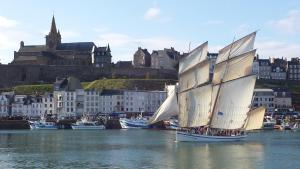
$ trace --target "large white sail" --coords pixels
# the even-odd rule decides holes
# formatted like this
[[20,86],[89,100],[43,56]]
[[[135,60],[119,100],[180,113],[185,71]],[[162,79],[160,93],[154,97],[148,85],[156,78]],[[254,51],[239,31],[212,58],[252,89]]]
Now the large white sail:
[[150,124],[153,124],[162,120],[166,120],[172,118],[170,117],[175,116],[179,114],[179,112],[177,100],[176,88],[175,87],[173,88],[169,88],[169,92],[168,90],[169,95],[167,98],[154,114],[149,121]]
[[206,42],[202,44],[189,53],[186,57],[182,58],[179,63],[179,75],[180,75],[186,71],[190,70],[190,69],[203,61],[207,59],[207,50],[208,42]]
[[252,73],[252,67],[253,61],[255,54],[256,50],[252,50],[252,51],[247,52],[238,56],[227,61],[222,62],[215,65],[212,83],[215,84],[217,84],[221,82],[221,79],[223,83],[224,82],[239,78],[245,76],[246,76]]
[[210,109],[211,107],[212,85],[210,84],[203,86],[190,90],[180,93],[178,98],[179,102],[179,125],[182,127],[193,127],[206,125],[208,124],[210,120],[209,118],[211,110]]
[[251,75],[234,80],[222,83],[220,87],[213,112],[212,119],[210,124],[212,128],[227,129],[237,129],[242,128],[246,120],[248,111],[249,111],[252,97],[255,83],[256,79],[256,75]]
[[248,117],[246,122],[245,125],[245,130],[254,130],[259,129],[261,128],[263,124],[263,120],[266,108],[264,107],[259,107],[257,108],[256,108],[252,110],[248,113]]
[[179,83],[180,85],[179,90],[180,92],[193,88],[202,84],[209,81],[209,69],[210,65],[208,60],[204,60],[206,61],[203,61],[199,64],[186,71],[179,76]]
[[217,58],[216,63],[217,64],[226,60],[237,56],[253,49],[254,45],[255,38],[256,34],[256,32],[254,32],[232,43],[224,48],[220,50]]

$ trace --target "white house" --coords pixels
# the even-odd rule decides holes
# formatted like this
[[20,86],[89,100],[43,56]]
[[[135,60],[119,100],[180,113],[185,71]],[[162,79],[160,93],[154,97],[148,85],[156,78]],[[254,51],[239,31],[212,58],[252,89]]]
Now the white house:
[[0,117],[4,117],[9,115],[9,101],[6,95],[2,94],[0,96]]
[[274,91],[271,89],[254,89],[254,93],[252,105],[254,107],[265,106],[266,108],[266,112],[269,113],[274,113]]

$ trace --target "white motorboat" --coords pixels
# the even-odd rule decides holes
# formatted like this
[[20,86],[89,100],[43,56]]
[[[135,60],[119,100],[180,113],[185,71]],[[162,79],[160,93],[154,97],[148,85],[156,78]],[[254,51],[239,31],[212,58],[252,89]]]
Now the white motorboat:
[[53,122],[46,122],[45,120],[41,120],[39,121],[29,121],[30,127],[30,129],[35,130],[54,130],[58,129],[58,126]]
[[164,122],[166,129],[175,130],[179,129],[178,120],[176,119],[172,119],[168,120],[164,121]]
[[138,128],[149,128],[148,120],[145,118],[138,116],[140,117],[128,119],[126,118],[120,118],[119,121],[122,128],[123,129]]
[[263,128],[265,130],[270,130],[274,129],[274,127],[276,124],[275,118],[274,120],[271,116],[266,116],[264,117]]
[[300,126],[299,122],[296,122],[291,128],[291,130],[296,131],[300,131]]
[[89,121],[85,118],[82,119],[71,125],[72,129],[77,130],[101,130],[105,129],[105,126],[101,124],[100,124],[96,121]]

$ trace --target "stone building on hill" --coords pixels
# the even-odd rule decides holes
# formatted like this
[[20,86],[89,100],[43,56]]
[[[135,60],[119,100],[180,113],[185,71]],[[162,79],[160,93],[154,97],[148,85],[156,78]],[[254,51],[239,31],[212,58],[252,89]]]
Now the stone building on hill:
[[151,56],[147,49],[143,49],[140,47],[137,48],[139,49],[135,52],[133,60],[133,65],[136,67],[150,67],[151,65]]
[[45,36],[46,41],[45,45],[26,45],[22,40],[20,43],[20,49],[14,52],[14,59],[12,64],[23,65],[91,65],[100,66],[104,67],[104,64],[111,64],[111,53],[109,45],[106,47],[98,47],[92,42],[84,42],[62,43],[61,40],[61,35],[59,30],[57,30],[54,15],[52,18],[52,22],[49,34]]
[[179,60],[182,56],[181,57],[180,52],[176,51],[172,46],[170,49],[165,48],[162,50],[154,50],[151,55],[151,67],[157,69],[166,69],[175,70],[177,65],[178,65]]

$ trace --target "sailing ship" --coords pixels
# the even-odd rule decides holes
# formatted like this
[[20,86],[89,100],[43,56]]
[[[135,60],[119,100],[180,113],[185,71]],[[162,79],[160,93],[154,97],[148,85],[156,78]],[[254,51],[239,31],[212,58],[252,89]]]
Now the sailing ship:
[[173,94],[169,95],[165,101],[150,120],[149,122],[152,123],[168,118],[178,113],[179,126],[182,128],[176,132],[176,141],[197,141],[201,142],[220,141],[231,141],[242,140],[247,136],[246,131],[261,128],[265,111],[265,107],[260,107],[255,109],[251,109],[251,102],[256,79],[256,75],[252,74],[252,65],[256,50],[253,50],[256,32],[254,32],[232,43],[219,51],[215,64],[212,79],[210,79],[209,73],[210,63],[207,54],[208,42],[206,42],[196,48],[185,57],[179,61],[179,83]]

